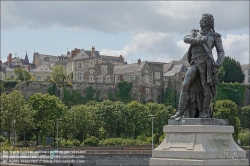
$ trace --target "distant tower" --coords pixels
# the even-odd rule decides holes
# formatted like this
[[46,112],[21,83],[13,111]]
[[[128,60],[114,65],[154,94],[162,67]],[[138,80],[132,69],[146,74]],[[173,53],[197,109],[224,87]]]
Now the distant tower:
[[25,64],[29,64],[29,58],[28,60],[27,50],[26,53],[24,61]]

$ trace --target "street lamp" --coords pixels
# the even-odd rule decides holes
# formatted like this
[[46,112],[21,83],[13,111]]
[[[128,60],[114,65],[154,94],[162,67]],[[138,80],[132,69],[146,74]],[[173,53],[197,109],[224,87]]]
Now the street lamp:
[[61,119],[57,119],[57,148],[58,146],[58,123],[60,120]]
[[148,115],[149,118],[151,118],[152,124],[152,151],[153,149],[153,119],[156,117],[153,115]]

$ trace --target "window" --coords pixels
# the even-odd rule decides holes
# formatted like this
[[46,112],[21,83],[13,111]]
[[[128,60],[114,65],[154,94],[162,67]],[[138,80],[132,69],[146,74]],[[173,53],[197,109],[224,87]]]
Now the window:
[[107,66],[101,66],[101,73],[103,74],[107,74]]
[[98,79],[99,82],[102,82],[102,76],[99,76]]
[[38,76],[37,79],[38,81],[41,80],[41,76]]
[[160,86],[160,82],[158,80],[156,83],[157,86]]
[[148,88],[146,88],[146,94],[149,94],[150,93],[150,89]]
[[50,76],[47,76],[47,80],[51,79],[50,78]]
[[93,74],[94,72],[94,70],[92,69],[90,69],[90,74]]
[[110,77],[106,77],[106,82],[110,82]]
[[135,80],[135,76],[132,76],[132,80]]
[[81,69],[82,67],[82,63],[80,62],[78,62],[78,69]]
[[13,79],[14,79],[14,75],[11,75],[10,78]]
[[248,74],[250,77],[250,70],[248,70]]
[[94,61],[92,60],[90,60],[90,65],[94,65]]
[[80,73],[78,73],[77,78],[78,81],[81,81],[82,79],[82,74]]
[[160,79],[160,72],[155,72],[155,79]]
[[149,76],[147,74],[145,77],[145,83],[149,83]]
[[94,82],[94,77],[92,76],[90,76],[89,80],[90,82]]

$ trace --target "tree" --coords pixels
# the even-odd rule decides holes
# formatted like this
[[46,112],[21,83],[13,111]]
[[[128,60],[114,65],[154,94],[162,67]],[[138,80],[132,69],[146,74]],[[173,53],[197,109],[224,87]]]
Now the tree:
[[118,85],[118,89],[117,96],[120,100],[121,101],[125,103],[127,103],[131,101],[131,95],[130,95],[132,87],[132,83],[131,83],[124,81],[123,82],[119,82]]
[[[223,69],[219,70],[219,80],[228,83],[233,82],[237,82],[242,83],[244,80],[244,75],[242,69],[241,71],[241,66],[239,62],[234,60],[233,58],[229,57],[225,57],[223,63]],[[224,72],[223,70],[224,68]],[[224,74],[224,78],[223,76]]]
[[247,127],[250,131],[250,123],[249,119],[250,115],[250,105],[243,107],[239,109],[239,116],[242,128],[246,129]]
[[25,104],[26,102],[24,99],[24,97],[23,92],[16,90],[15,90],[6,95],[5,91],[1,96],[0,101],[1,99],[1,115],[0,113],[1,119],[1,131],[6,131],[8,134],[8,140],[10,143],[10,137],[12,129],[13,129],[14,121],[15,119],[16,125],[16,130],[19,131],[23,126],[27,126],[31,127],[33,111],[29,106]]
[[[62,117],[66,108],[65,106],[59,98],[55,96],[52,96],[47,93],[45,94],[37,93],[32,95],[29,99],[29,103],[31,106],[35,111],[34,119],[35,123],[35,128],[37,129],[36,134],[38,138],[39,131],[40,132],[42,139],[43,144],[45,147],[45,136],[50,133],[54,133],[54,137],[55,139],[56,124],[58,119]],[[53,129],[55,130],[50,130]]]
[[127,124],[127,129],[129,132],[129,134],[133,136],[135,140],[138,136],[138,135],[142,135],[147,133],[145,129],[149,127],[148,124],[148,118],[147,116],[149,115],[148,110],[148,108],[144,105],[139,102],[135,101],[131,101],[131,102],[127,104],[128,113]]
[[170,81],[168,86],[169,87],[167,87],[165,92],[164,93],[164,104],[167,106],[171,105],[172,107],[177,109],[178,104],[179,100],[179,93],[178,95],[176,90],[174,90],[174,89],[171,85]]
[[152,102],[148,103],[147,102],[146,106],[149,111],[149,114],[151,114],[155,116],[154,121],[154,131],[157,143],[159,144],[159,141],[160,137],[163,133],[163,126],[168,124],[168,120],[172,114],[173,114],[174,110],[171,105],[166,107],[165,105],[156,103],[150,103]]
[[241,126],[240,125],[240,121],[238,117],[238,113],[237,106],[233,101],[229,100],[217,100],[216,103],[214,115],[215,118],[224,119],[228,119],[230,125],[234,126],[235,132],[233,135],[234,139],[237,140],[238,136],[238,135],[240,131]]
[[14,68],[14,72],[17,76],[17,79],[23,81],[27,81],[31,79],[31,75],[30,74],[27,70],[20,68],[16,68],[15,70]]
[[109,137],[121,137],[121,134],[124,133],[127,122],[127,109],[125,104],[119,101],[117,102],[112,102],[108,100],[106,100],[96,105],[98,106],[98,110],[97,113],[99,118],[100,119],[98,120],[103,122],[103,127],[107,132]]
[[56,65],[53,67],[52,76],[52,77],[56,82],[63,81],[64,78],[65,80],[65,73],[62,65]]

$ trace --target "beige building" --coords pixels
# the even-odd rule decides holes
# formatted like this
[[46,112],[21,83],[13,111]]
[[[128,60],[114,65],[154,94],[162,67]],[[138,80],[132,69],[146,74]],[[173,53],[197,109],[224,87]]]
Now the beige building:
[[132,89],[132,98],[138,101],[153,101],[157,102],[158,100],[159,95],[161,95],[162,88],[162,84],[163,78],[162,80],[163,70],[163,63],[157,62],[151,62],[145,61],[141,62],[139,58],[137,63],[122,65],[124,66],[115,66],[114,71],[115,79],[115,83],[117,83],[123,81],[131,82],[133,86]]

